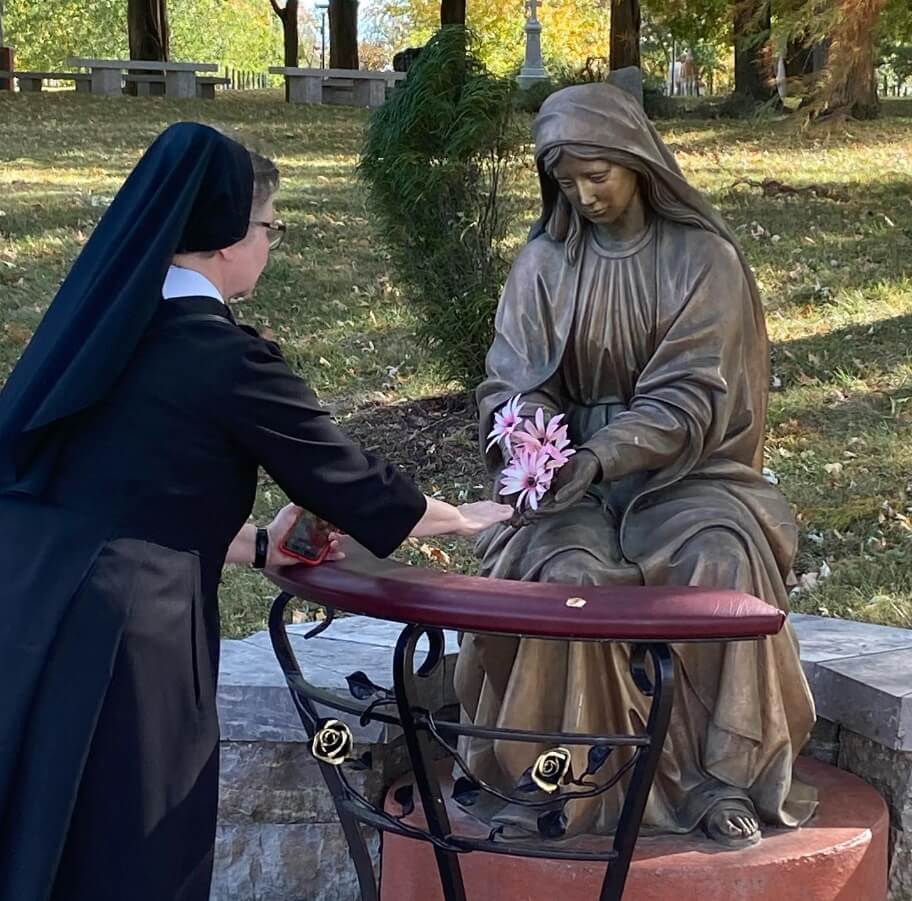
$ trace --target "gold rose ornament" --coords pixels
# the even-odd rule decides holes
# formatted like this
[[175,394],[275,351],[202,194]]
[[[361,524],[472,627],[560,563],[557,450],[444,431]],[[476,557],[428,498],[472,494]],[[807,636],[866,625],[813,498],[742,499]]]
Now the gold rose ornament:
[[534,783],[542,790],[548,793],[552,793],[556,791],[569,770],[571,762],[570,751],[563,747],[558,747],[540,754],[532,768],[531,777]]
[[353,745],[353,736],[348,726],[339,720],[331,719],[325,721],[314,735],[311,745],[311,752],[316,759],[324,763],[335,766],[341,765],[349,758]]

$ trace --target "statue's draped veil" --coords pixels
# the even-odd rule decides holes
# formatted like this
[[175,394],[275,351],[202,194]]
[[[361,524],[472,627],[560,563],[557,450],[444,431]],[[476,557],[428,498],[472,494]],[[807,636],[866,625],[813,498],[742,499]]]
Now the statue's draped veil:
[[700,192],[687,181],[671,152],[662,140],[637,100],[632,94],[606,83],[595,83],[568,87],[548,97],[542,105],[534,124],[535,154],[542,196],[542,214],[530,230],[529,241],[545,233],[560,198],[560,187],[546,169],[544,159],[554,148],[571,145],[603,152],[606,159],[633,166],[647,178],[656,182],[663,202],[658,214],[717,234],[731,244],[738,254],[753,301],[758,334],[766,335],[762,300],[754,277],[734,234],[721,215]]

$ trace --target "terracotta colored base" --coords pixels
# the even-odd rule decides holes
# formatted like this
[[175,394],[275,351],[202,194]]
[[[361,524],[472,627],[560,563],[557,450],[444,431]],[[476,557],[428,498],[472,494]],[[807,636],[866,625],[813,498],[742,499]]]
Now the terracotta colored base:
[[[812,760],[800,759],[797,770],[802,779],[819,787],[821,807],[811,824],[799,830],[768,830],[759,846],[740,851],[721,851],[707,839],[696,836],[643,838],[638,842],[623,901],[872,901],[886,901],[888,817],[884,802],[872,788],[856,777]],[[468,901],[598,901],[605,866],[563,861],[526,859],[476,852],[459,856]],[[443,901],[432,851],[428,844],[386,834],[383,843],[381,901]],[[452,804],[449,808],[453,831],[477,834],[478,824]],[[404,779],[392,787],[387,809],[396,815],[401,809],[391,795]]]

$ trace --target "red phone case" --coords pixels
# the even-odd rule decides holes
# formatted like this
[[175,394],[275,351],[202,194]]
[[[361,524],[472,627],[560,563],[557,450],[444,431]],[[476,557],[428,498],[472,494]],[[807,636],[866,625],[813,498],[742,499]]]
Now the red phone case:
[[316,557],[308,556],[301,553],[289,547],[286,543],[289,535],[292,535],[296,530],[301,518],[310,515],[305,512],[301,514],[296,522],[284,537],[280,546],[282,551],[286,554],[300,561],[306,565],[314,566],[322,563],[329,551],[330,547],[328,540],[320,549]]
[[284,543],[281,546],[283,553],[293,557],[306,565],[313,566],[317,565],[323,562],[329,551],[329,545],[327,545],[319,552],[319,556],[315,559],[300,554],[286,547]]

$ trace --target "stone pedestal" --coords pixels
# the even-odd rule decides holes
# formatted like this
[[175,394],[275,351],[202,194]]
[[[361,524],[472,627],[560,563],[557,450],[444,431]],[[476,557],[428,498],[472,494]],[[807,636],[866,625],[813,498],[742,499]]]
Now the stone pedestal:
[[541,46],[541,37],[542,27],[536,16],[537,0],[532,0],[528,3],[529,15],[525,27],[525,38],[526,42],[524,63],[517,78],[517,82],[521,88],[527,88],[539,81],[547,80],[548,76],[543,64]]
[[175,71],[167,71],[165,77],[165,95],[171,98],[188,99],[196,99],[196,77],[193,72]]
[[111,96],[119,96],[122,92],[123,78],[121,70],[117,69],[95,68],[91,74],[91,93],[96,95]]
[[890,901],[912,901],[912,630],[795,614],[790,617],[800,640],[802,662],[815,699],[819,722],[805,753],[860,776],[885,797],[891,816]]
[[286,76],[288,88],[288,100],[292,103],[320,105],[323,101],[323,76]]
[[352,94],[354,106],[373,108],[382,106],[386,99],[386,83],[379,79],[357,79],[353,81]]
[[[811,824],[799,830],[767,830],[760,845],[740,851],[725,851],[703,836],[641,838],[638,842],[623,901],[667,901],[678,898],[693,901],[885,901],[887,894],[887,853],[889,822],[886,807],[880,796],[860,779],[817,761],[801,760],[798,771],[802,778],[820,788],[820,810]],[[603,864],[521,858],[477,852],[460,856],[467,897],[471,901],[591,901],[598,898],[605,869]],[[383,844],[381,901],[443,901],[431,846],[397,836],[386,836]],[[448,807],[454,832],[484,829],[451,802]],[[387,807],[395,815],[400,809],[394,800]],[[420,823],[420,807],[408,820]]]

